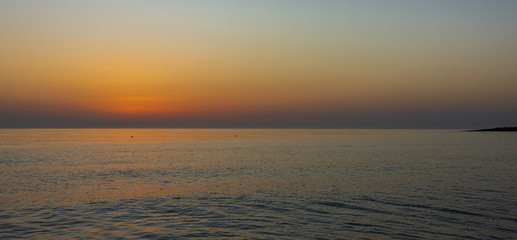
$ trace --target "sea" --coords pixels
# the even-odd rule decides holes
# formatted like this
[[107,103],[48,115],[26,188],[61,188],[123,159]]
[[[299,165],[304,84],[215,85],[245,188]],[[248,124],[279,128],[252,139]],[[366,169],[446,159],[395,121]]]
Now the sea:
[[467,132],[459,130],[301,129],[1,129],[0,134],[0,239],[7,239],[315,239],[517,239],[517,132]]

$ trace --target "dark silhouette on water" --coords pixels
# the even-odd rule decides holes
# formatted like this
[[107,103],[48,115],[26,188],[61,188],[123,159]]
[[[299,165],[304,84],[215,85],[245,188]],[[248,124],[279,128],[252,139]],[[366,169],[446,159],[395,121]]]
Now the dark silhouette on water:
[[476,132],[481,131],[495,131],[500,132],[517,131],[517,126],[513,127],[500,127],[488,129],[481,129],[473,130],[469,130],[467,131],[472,131]]

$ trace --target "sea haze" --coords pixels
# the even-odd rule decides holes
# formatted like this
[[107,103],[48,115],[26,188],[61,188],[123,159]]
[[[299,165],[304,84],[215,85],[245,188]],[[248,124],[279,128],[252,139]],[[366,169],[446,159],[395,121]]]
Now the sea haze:
[[0,238],[96,238],[103,239],[168,238],[304,239],[368,238],[379,239],[510,239],[517,238],[517,137],[514,133],[490,132],[466,132],[454,130],[355,130],[203,129],[0,129]]

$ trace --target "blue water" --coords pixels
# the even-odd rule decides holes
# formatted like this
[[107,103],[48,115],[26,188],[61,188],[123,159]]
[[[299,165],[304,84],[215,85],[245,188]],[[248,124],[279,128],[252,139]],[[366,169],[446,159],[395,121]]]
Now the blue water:
[[454,130],[294,130],[166,129],[17,129],[0,131],[0,238],[27,238],[44,239],[67,238],[122,239],[216,238],[257,239],[517,239],[517,133],[465,132]]

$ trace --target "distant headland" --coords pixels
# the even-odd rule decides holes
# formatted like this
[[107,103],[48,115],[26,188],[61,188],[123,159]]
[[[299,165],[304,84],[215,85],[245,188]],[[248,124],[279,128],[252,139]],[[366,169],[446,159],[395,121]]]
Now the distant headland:
[[476,132],[481,131],[486,131],[503,132],[508,132],[517,131],[517,126],[513,127],[501,127],[486,129],[466,130],[468,131],[472,131]]

